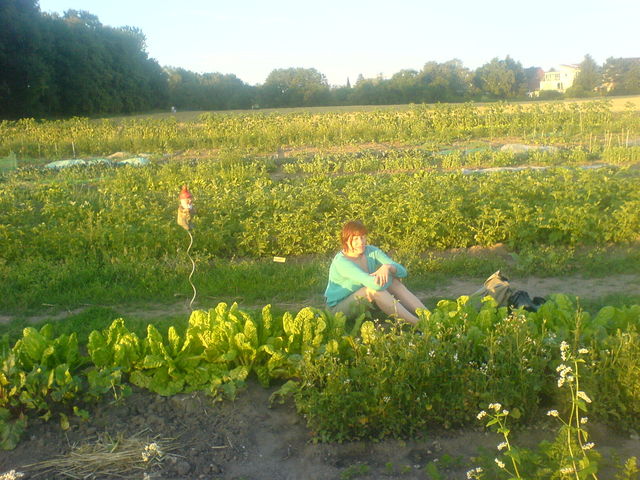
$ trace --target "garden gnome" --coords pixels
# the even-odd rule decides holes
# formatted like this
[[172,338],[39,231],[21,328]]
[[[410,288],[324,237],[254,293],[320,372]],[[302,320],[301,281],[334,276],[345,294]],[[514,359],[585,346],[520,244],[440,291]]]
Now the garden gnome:
[[179,196],[180,203],[178,208],[177,219],[177,223],[185,229],[189,231],[192,227],[191,220],[193,215],[195,215],[195,211],[193,208],[193,201],[192,196],[188,189],[187,184],[183,185],[183,186]]

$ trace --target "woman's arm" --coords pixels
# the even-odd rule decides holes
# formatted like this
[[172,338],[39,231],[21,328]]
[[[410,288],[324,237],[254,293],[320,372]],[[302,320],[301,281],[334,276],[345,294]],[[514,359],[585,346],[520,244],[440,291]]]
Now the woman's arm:
[[376,278],[363,270],[353,262],[345,257],[340,257],[342,258],[336,259],[336,265],[335,263],[336,272],[341,276],[348,279],[354,283],[376,290],[381,290],[386,288],[386,284],[380,285],[376,282]]
[[399,278],[405,278],[408,273],[404,266],[394,261],[383,251],[379,247],[370,246],[371,250],[371,256],[380,267],[376,271],[376,272],[386,265],[390,265],[390,273],[392,273],[394,277]]

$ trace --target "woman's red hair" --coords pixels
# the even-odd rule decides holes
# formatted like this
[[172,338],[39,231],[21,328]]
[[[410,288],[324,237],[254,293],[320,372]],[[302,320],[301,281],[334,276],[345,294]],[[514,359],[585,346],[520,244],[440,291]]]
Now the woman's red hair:
[[367,235],[368,231],[362,222],[358,220],[352,220],[345,223],[342,229],[341,234],[341,243],[344,250],[347,250],[349,247],[348,243],[350,238],[357,235]]

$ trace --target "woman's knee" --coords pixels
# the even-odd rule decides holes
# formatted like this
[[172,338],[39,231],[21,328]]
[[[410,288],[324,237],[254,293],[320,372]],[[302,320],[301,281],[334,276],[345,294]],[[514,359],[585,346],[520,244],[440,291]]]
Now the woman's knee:
[[393,278],[391,282],[388,287],[389,292],[403,291],[407,290],[406,286],[403,284],[401,280],[397,278]]
[[391,295],[388,291],[387,289],[377,290],[370,288],[366,287],[366,294],[367,298],[371,301],[378,298],[385,297]]

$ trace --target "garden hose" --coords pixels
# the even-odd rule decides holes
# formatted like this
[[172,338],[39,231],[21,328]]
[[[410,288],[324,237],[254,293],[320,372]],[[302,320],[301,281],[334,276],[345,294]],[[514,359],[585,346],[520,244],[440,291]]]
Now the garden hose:
[[186,252],[189,259],[191,260],[192,268],[188,278],[190,284],[193,290],[193,296],[189,304],[189,310],[193,311],[192,305],[196,297],[197,293],[196,287],[192,281],[192,277],[195,271],[195,262],[190,254],[190,250],[193,244],[193,236],[190,230],[186,229],[190,239],[190,242]]
[[193,206],[193,199],[191,194],[188,189],[186,183],[182,188],[179,197],[180,204],[178,208],[177,219],[177,223],[185,229],[189,235],[190,241],[187,251],[187,255],[192,264],[192,268],[188,278],[190,284],[193,290],[193,296],[189,304],[189,308],[192,312],[192,306],[197,294],[196,288],[192,281],[192,277],[195,271],[195,262],[190,253],[193,243],[193,236],[191,232],[192,225],[191,223],[192,217],[195,213]]

